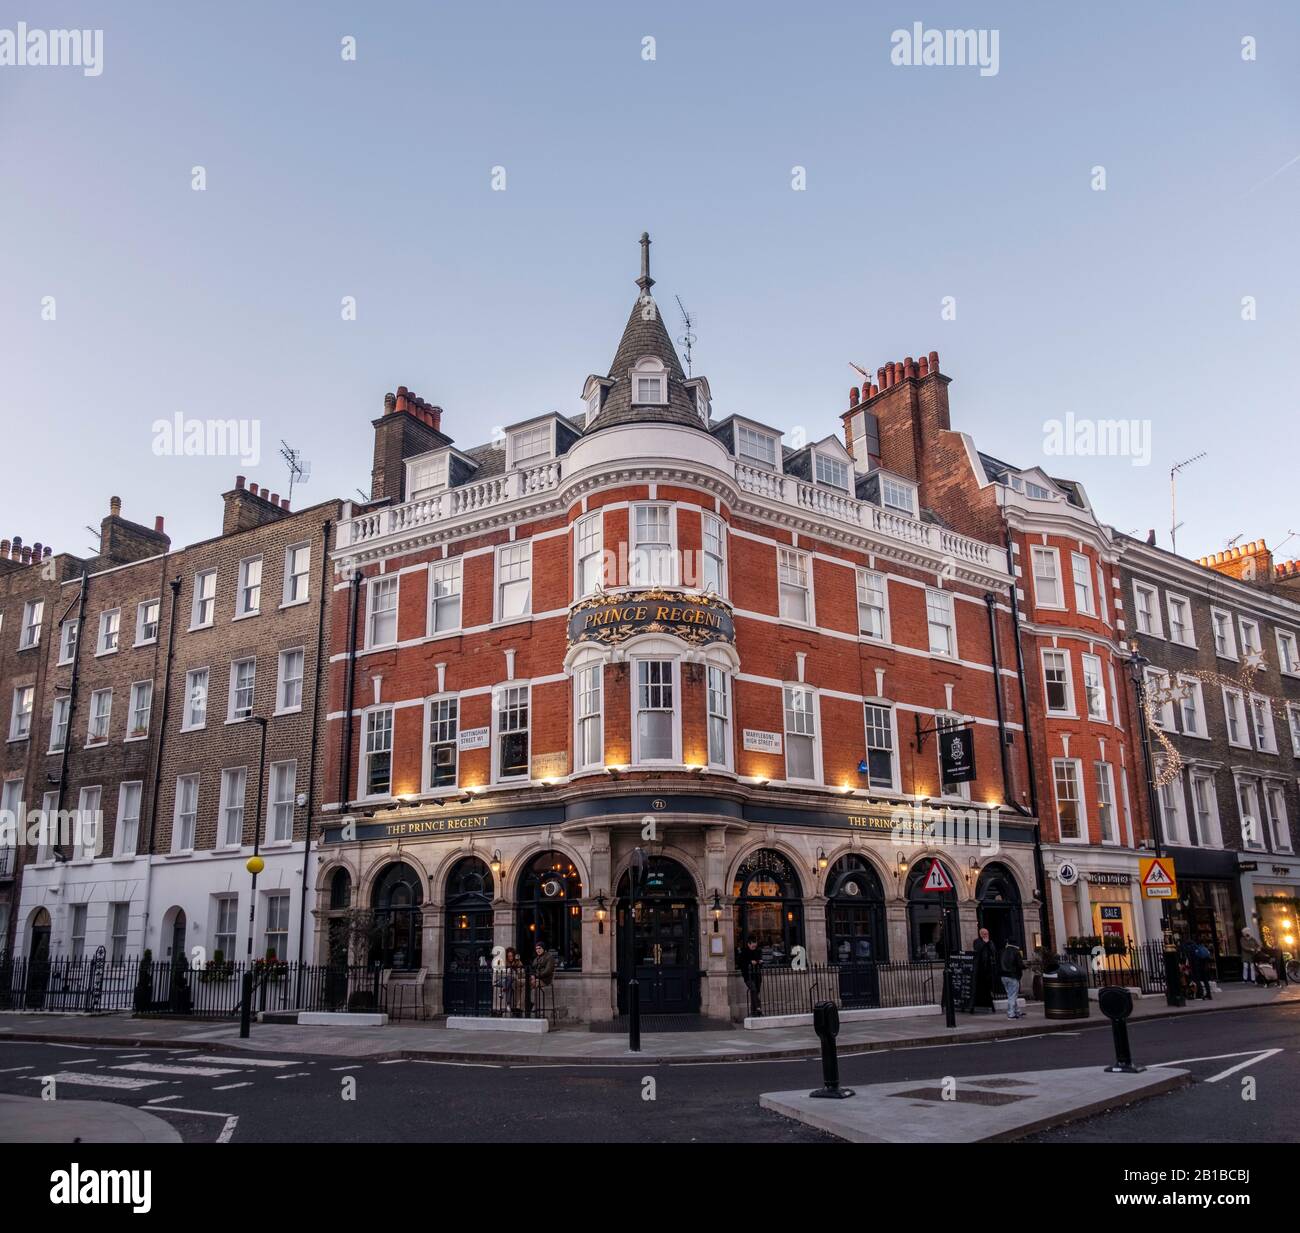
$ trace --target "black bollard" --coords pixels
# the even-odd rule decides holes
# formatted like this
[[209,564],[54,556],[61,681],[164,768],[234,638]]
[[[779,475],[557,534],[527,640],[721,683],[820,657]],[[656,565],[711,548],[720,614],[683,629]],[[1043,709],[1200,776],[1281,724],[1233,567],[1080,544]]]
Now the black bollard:
[[252,985],[253,979],[251,970],[246,969],[242,977],[242,995],[240,1025],[239,1035],[241,1039],[248,1039],[250,1034]]
[[825,1001],[815,1004],[813,1011],[814,1028],[820,1040],[823,1075],[823,1087],[809,1093],[809,1097],[839,1099],[855,1096],[855,1090],[840,1087],[837,1049],[835,1039],[839,1029],[838,1009],[833,1002]]
[[1146,1069],[1133,1064],[1126,1022],[1133,1009],[1132,995],[1124,988],[1108,987],[1101,990],[1098,997],[1099,1007],[1104,1015],[1111,1020],[1116,1058],[1115,1064],[1103,1069],[1107,1073],[1141,1073]]

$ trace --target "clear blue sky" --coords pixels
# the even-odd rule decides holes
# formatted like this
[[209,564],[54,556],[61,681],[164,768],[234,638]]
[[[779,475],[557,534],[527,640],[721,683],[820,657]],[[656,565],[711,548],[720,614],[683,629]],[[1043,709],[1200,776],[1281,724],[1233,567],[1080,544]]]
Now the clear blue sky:
[[[1080,478],[1108,522],[1168,541],[1170,463],[1206,449],[1180,483],[1181,550],[1198,555],[1239,534],[1276,544],[1300,526],[1295,493],[1300,279],[1300,77],[1300,5],[1264,4],[621,3],[337,4],[1,4],[0,26],[102,27],[104,71],[0,66],[0,236],[0,395],[6,450],[0,532],[81,552],[115,492],[139,522],[162,513],[178,543],[216,534],[236,459],[155,457],[151,424],[169,416],[260,418],[263,460],[248,478],[285,490],[278,440],[301,446],[314,466],[300,503],[369,488],[371,427],[385,392],[403,383],[446,408],[445,427],[464,446],[537,411],[578,410],[584,376],[606,371],[633,297],[640,231],[652,232],[656,291],[677,337],[674,294],[698,317],[695,373],[710,377],[717,415],[739,411],[816,436],[837,430],[853,371],[936,348],[950,376],[953,420],[985,450],[1027,466],[1042,461],[1043,421],[1066,415],[1152,421],[1152,465],[1102,458],[1046,459],[1054,472]],[[1000,71],[890,65],[891,31],[924,24],[999,30]],[[341,297],[356,296],[358,321],[340,320]],[[940,320],[941,297],[956,297],[957,320]],[[343,36],[357,38],[357,62],[341,60]],[[1242,62],[1244,35],[1258,39],[1258,60]],[[1093,166],[1106,167],[1107,191],[1091,191]],[[807,168],[807,191],[791,190],[793,166]],[[191,190],[192,166],[206,168],[207,191]],[[1245,295],[1256,296],[1258,320],[1241,321]],[[57,320],[41,321],[43,296],[55,296]],[[495,165],[507,169],[507,191],[490,188]],[[655,61],[641,59],[644,36],[657,39]]]

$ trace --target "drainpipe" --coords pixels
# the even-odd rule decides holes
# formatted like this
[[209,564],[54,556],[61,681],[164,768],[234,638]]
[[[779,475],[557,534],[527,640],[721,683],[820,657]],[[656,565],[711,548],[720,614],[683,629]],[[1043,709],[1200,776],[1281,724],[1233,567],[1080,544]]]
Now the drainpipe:
[[1041,827],[1025,669],[1012,547],[1012,538],[1004,507],[1003,517],[1008,573],[1011,577],[1009,591],[1022,713],[1030,796],[1030,808],[1034,818],[1033,840],[1035,876],[1039,901],[1040,930],[1042,934],[1044,951],[1052,952],[1052,939],[1046,881],[1046,875],[1041,842]]
[[[67,776],[68,754],[73,737],[80,662],[85,636],[84,624],[89,582],[88,572],[83,568],[78,597],[77,640],[70,681],[68,715],[63,747],[61,751],[58,790],[55,809],[56,815],[62,811]],[[56,860],[62,861],[68,859],[62,852],[56,827],[52,834],[51,850]],[[33,747],[37,738],[33,732]]]
[[356,654],[357,624],[361,579],[361,571],[355,568],[350,581],[351,590],[349,609],[346,670],[344,690],[344,720],[342,738],[341,765],[339,791],[340,811],[345,813],[351,802],[350,790],[352,719]]
[[304,957],[306,904],[308,889],[308,872],[312,833],[312,813],[315,803],[314,795],[315,773],[319,735],[322,663],[324,651],[324,636],[329,590],[329,566],[328,551],[331,520],[326,519],[322,525],[321,575],[317,641],[313,691],[313,705],[306,814],[306,830],[304,843],[302,877],[300,896],[299,935],[297,959],[300,975]]
[[157,810],[163,763],[163,752],[168,728],[170,687],[174,662],[175,632],[182,578],[178,574],[169,584],[172,595],[169,622],[167,655],[164,668],[161,719],[155,750],[155,766],[150,805],[150,816],[146,858],[142,934],[142,951],[148,948],[148,932],[151,915],[151,885],[156,832]]

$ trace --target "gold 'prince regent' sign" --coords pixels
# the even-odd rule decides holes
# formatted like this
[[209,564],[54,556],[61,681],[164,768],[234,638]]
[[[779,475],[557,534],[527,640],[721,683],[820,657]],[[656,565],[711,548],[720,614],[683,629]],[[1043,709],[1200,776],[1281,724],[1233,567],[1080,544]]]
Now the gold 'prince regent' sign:
[[644,633],[667,633],[695,646],[718,642],[734,643],[734,624],[729,606],[716,596],[673,593],[660,588],[615,595],[601,594],[577,604],[571,611],[568,626],[569,645],[593,641],[611,645]]

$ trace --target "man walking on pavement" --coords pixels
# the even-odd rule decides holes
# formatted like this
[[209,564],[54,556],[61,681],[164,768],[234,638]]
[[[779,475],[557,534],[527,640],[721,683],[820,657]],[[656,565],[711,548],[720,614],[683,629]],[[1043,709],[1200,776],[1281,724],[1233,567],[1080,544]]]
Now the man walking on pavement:
[[1000,963],[1003,984],[1008,1000],[1007,1013],[1009,1020],[1024,1017],[1024,1012],[1019,1009],[1018,1002],[1021,981],[1025,967],[1022,953],[1013,942],[1008,942],[1002,953]]

